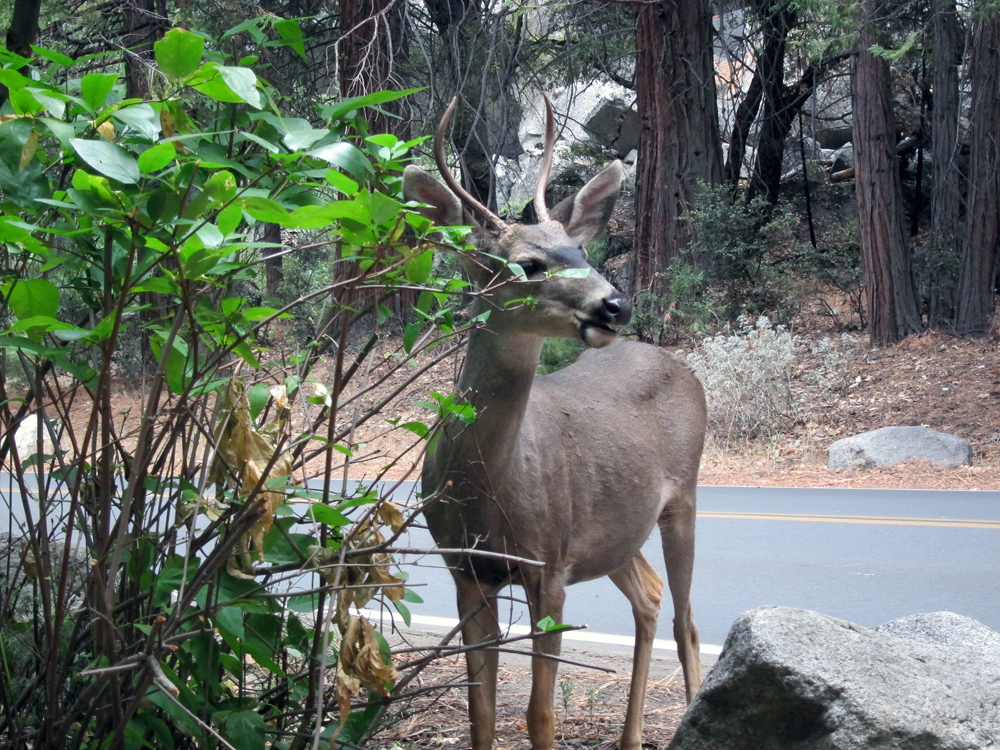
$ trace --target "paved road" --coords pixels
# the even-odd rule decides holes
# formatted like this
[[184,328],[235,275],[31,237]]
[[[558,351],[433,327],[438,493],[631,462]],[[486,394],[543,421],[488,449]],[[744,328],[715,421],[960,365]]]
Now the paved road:
[[[986,492],[700,487],[697,554],[692,600],[703,643],[721,645],[734,619],[742,612],[761,605],[781,605],[811,609],[869,626],[914,613],[947,610],[972,617],[1000,631],[1000,492]],[[606,578],[569,588],[564,620],[604,633],[632,635],[632,620],[627,601]],[[455,617],[446,571],[418,567],[410,580],[435,584],[418,590],[428,601],[413,608],[414,613]],[[664,576],[658,536],[644,546],[644,554]],[[671,639],[670,606],[665,606],[657,637]],[[529,622],[522,606],[506,609],[508,620],[522,624]]]
[[[811,609],[869,626],[914,613],[947,610],[974,618],[1000,631],[1000,492],[700,487],[697,556],[692,601],[704,644],[721,645],[733,620],[744,610],[770,604]],[[565,622],[588,625],[592,631],[630,637],[633,631],[631,612],[626,600],[606,578],[569,588],[565,613]],[[452,584],[438,557],[429,556],[418,561],[409,556],[410,584],[430,584],[414,588],[427,602],[410,606],[418,622],[433,618],[456,618]],[[504,610],[506,621],[523,626],[529,624],[525,608],[513,601]],[[663,563],[657,536],[644,546],[644,553],[663,576]],[[665,606],[657,637],[671,639],[670,606]],[[429,534],[416,530],[406,544],[419,548],[430,546]],[[413,494],[414,482],[400,487],[400,499]],[[7,528],[5,503],[0,502],[0,522]],[[0,493],[6,498],[10,486],[0,478]]]

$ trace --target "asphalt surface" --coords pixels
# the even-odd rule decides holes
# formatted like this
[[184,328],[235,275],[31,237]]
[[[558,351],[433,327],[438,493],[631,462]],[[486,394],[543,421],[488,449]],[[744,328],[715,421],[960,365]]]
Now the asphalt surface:
[[[869,627],[915,613],[945,610],[968,616],[1000,631],[1000,492],[700,487],[697,550],[692,597],[696,621],[709,654],[722,645],[732,622],[744,611],[766,604],[811,609]],[[630,637],[633,627],[629,604],[608,579],[578,584],[568,590],[564,621],[588,626],[590,631]],[[427,602],[411,607],[416,616],[457,617],[446,572],[434,558],[425,558],[409,569],[411,584],[428,583],[415,589]],[[642,551],[662,576],[666,576],[658,536],[652,537]],[[510,600],[502,607],[506,621],[525,626],[528,620],[525,607]],[[665,600],[658,632],[659,639],[671,639],[671,611]],[[415,533],[409,543],[416,547],[427,545],[429,538]]]

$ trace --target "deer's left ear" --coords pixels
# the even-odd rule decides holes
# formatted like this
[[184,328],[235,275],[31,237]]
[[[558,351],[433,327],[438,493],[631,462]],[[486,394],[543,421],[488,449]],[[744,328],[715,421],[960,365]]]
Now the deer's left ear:
[[597,239],[605,229],[613,211],[623,180],[624,172],[621,160],[616,160],[591,180],[574,195],[565,199],[550,211],[551,218],[562,223],[570,238],[585,245]]
[[465,224],[461,202],[452,191],[429,174],[416,166],[410,165],[404,170],[403,183],[403,194],[406,199],[425,204],[429,207],[419,209],[420,213],[430,219],[438,226],[453,226]]

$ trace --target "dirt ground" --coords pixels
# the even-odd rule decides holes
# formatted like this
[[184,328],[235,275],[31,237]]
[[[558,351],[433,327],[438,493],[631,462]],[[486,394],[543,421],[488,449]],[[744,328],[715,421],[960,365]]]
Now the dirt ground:
[[[616,749],[624,718],[631,671],[631,652],[566,648],[561,657],[575,664],[561,664],[556,690],[556,748]],[[464,660],[457,658],[437,662],[425,672],[416,688],[421,694],[410,703],[398,707],[390,713],[389,724],[379,736],[379,747],[391,750],[426,750],[452,747],[459,749],[468,747],[470,740],[465,688],[449,689],[466,680]],[[644,748],[667,748],[686,709],[683,681],[676,658],[659,654],[652,660],[645,707]],[[502,654],[497,701],[497,749],[502,750],[529,750],[525,717],[530,690],[530,659],[525,656]],[[440,634],[410,632],[405,637],[415,646],[437,642]]]

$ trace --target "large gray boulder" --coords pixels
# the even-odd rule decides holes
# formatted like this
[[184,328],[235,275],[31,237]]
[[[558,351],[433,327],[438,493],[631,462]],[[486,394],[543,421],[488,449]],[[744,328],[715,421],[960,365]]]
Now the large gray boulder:
[[972,449],[970,443],[962,438],[923,427],[887,427],[838,440],[831,445],[828,454],[828,468],[833,471],[876,466],[886,466],[915,458],[927,459],[936,463],[943,468],[954,468],[972,463]]
[[909,617],[870,629],[813,612],[779,607],[763,607],[743,614],[732,627],[719,660],[688,709],[670,748],[676,750],[975,750],[1000,747],[1000,634],[973,620],[946,612]]

